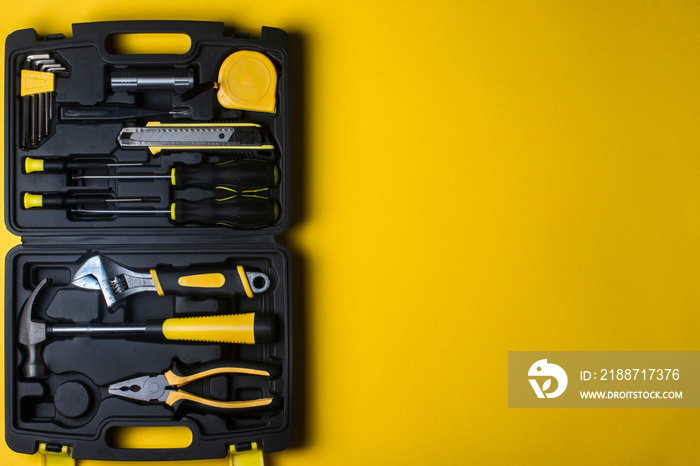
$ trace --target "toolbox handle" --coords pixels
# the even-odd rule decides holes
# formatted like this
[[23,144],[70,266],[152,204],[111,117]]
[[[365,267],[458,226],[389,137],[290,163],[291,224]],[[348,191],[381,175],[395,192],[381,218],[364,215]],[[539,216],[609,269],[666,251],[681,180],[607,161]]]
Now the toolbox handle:
[[111,54],[105,47],[109,36],[123,34],[184,34],[189,36],[192,44],[189,51],[184,54],[146,54],[137,56],[153,61],[169,62],[176,56],[178,60],[185,59],[194,52],[196,42],[203,40],[221,40],[225,34],[225,26],[223,22],[190,21],[156,21],[147,20],[143,21],[115,21],[84,23],[77,23],[72,25],[74,39],[91,41],[97,46],[100,54],[108,61],[113,63],[133,61],[134,55]]
[[[226,453],[230,461],[232,455],[244,453],[251,450],[249,446],[252,442],[254,449],[262,456],[263,450],[264,435],[256,441],[231,439],[231,443],[224,442],[231,446],[222,451],[221,446],[221,440],[215,441],[205,441],[194,434],[196,427],[185,420],[157,423],[122,423],[111,425],[105,430],[105,441],[108,446],[107,455],[97,457],[92,456],[88,459],[107,461],[130,461],[153,462],[176,461],[188,461],[211,460],[223,458]],[[152,434],[171,435],[171,438],[159,439]],[[150,438],[138,439],[139,434],[150,434]],[[253,464],[263,465],[259,460]],[[232,464],[249,464],[247,463],[228,463]]]

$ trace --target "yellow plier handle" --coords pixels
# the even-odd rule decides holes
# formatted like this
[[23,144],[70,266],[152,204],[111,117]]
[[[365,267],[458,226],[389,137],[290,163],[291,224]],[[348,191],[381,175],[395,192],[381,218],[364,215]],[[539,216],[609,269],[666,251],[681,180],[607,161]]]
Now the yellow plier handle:
[[[213,400],[194,395],[181,390],[170,390],[164,404],[174,407],[175,404],[182,401],[190,401],[207,407],[223,409],[238,409],[260,407],[269,405],[273,402],[273,398],[263,398],[245,401],[241,400],[227,401]],[[164,376],[170,386],[176,387],[180,387],[193,381],[216,375],[227,374],[242,374],[266,376],[271,375],[268,371],[264,370],[231,366],[233,367],[220,367],[207,370],[187,376],[182,376],[178,375],[171,370],[166,371]]]
[[207,407],[222,409],[239,409],[259,407],[270,405],[274,398],[263,398],[247,401],[225,401],[213,400],[201,397],[179,390],[170,391],[165,403],[165,404],[174,407],[175,403],[182,401],[191,401]]

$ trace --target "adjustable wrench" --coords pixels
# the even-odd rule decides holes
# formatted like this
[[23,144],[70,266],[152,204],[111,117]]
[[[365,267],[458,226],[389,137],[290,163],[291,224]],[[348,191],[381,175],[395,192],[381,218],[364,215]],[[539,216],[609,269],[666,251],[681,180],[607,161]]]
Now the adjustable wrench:
[[265,273],[247,271],[240,265],[233,267],[226,264],[209,264],[184,267],[156,267],[148,273],[136,272],[121,266],[99,255],[95,255],[83,263],[73,278],[72,284],[83,289],[94,290],[101,290],[108,307],[112,307],[118,301],[135,293],[147,291],[154,291],[161,295],[193,296],[222,298],[238,295],[245,295],[250,298],[267,290],[271,284],[269,277]]

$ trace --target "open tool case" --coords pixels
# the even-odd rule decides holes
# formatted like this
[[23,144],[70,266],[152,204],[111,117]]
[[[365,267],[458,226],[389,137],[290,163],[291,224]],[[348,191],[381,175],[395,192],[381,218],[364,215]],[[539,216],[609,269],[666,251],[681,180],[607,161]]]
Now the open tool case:
[[[150,21],[73,24],[72,38],[61,34],[39,37],[34,29],[15,31],[6,40],[5,77],[5,218],[8,229],[23,239],[6,257],[5,344],[6,440],[13,451],[30,454],[37,452],[100,460],[192,460],[284,450],[291,440],[292,332],[290,253],[274,240],[290,223],[290,40],[283,30],[264,27],[258,36],[226,30],[223,23]],[[119,54],[110,48],[115,34],[175,33],[190,36],[191,48],[184,54]],[[191,445],[181,448],[123,448],[113,437],[121,428],[134,427],[186,426],[192,433]],[[175,402],[147,398],[145,390],[163,391],[159,384],[138,386],[146,375],[155,378],[169,371],[181,376],[204,374],[179,389],[207,400],[207,405],[186,399]],[[231,343],[221,339],[245,340],[252,335],[255,342]],[[132,379],[131,383],[115,390],[114,384]],[[176,323],[169,336],[164,322]],[[222,322],[196,319],[222,316]],[[145,180],[143,176],[168,175]]]

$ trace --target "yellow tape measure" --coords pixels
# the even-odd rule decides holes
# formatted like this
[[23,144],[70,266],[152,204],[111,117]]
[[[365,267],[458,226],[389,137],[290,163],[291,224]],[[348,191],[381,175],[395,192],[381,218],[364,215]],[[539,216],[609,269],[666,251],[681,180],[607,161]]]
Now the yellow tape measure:
[[277,82],[277,73],[272,61],[262,53],[248,50],[244,50],[233,53],[225,59],[219,71],[217,99],[223,107],[231,109],[240,109],[274,113],[276,105],[275,97]]

